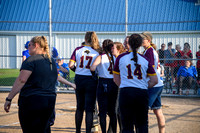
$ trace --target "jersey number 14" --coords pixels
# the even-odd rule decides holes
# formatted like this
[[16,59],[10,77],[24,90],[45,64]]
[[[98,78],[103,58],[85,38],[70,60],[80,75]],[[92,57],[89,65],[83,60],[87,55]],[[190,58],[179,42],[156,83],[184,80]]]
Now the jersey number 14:
[[[138,65],[135,69],[133,73],[138,79],[142,79],[141,65]],[[131,64],[129,64],[126,66],[128,70],[128,74],[127,78],[129,79],[133,79],[131,67]]]

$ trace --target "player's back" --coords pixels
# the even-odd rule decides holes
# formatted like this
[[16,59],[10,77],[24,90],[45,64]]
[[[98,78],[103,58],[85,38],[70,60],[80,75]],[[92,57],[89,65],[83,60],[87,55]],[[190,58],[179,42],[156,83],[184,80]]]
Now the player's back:
[[[123,54],[121,54],[116,60],[117,65],[118,63],[119,68],[116,68],[115,66],[114,72],[117,71],[119,71],[121,79],[121,81],[120,88],[127,87],[134,87],[143,89],[147,89],[148,85],[148,80],[147,75],[155,74],[155,70],[154,72],[152,65],[151,68],[149,62],[143,55],[141,55],[137,53],[138,62],[136,63],[138,64],[137,68],[133,59],[133,53],[131,52],[127,52]],[[120,70],[117,70],[118,69]]]
[[[101,63],[97,66],[98,76],[102,78],[113,78],[113,71],[112,73],[113,69],[113,64],[111,63],[110,62],[108,57],[107,54],[102,54],[101,57]],[[114,61],[115,61],[115,57],[113,56]]]
[[93,64],[94,61],[99,54],[98,52],[89,46],[88,45],[84,45],[84,46],[77,47],[74,51],[72,55],[70,60],[76,62],[76,67],[75,74],[84,75],[92,76],[90,75],[92,75],[90,71],[90,67],[92,63]]

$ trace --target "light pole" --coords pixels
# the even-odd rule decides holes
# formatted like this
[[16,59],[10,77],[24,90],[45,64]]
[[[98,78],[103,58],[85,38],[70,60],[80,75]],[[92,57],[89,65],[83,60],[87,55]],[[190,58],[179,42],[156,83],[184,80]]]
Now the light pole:
[[128,24],[127,26],[128,20],[128,0],[126,0],[125,5],[125,35],[126,37],[128,33],[127,29],[128,31]]

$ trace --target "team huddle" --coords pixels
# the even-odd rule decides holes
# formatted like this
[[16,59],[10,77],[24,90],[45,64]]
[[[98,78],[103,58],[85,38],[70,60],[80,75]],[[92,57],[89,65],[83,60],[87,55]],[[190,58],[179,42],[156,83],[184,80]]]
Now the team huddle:
[[[75,117],[76,133],[80,133],[84,110],[85,112],[86,132],[90,133],[93,125],[93,113],[95,109],[96,100],[97,99],[100,124],[102,133],[106,133],[107,125],[106,116],[108,115],[110,119],[109,124],[109,132],[117,133],[117,120],[120,128],[120,132],[125,133],[131,133],[135,132],[140,133],[148,133],[148,110],[152,109],[157,118],[159,131],[161,133],[165,132],[165,119],[162,112],[161,105],[161,93],[163,88],[163,84],[160,78],[159,63],[159,59],[157,53],[151,44],[152,36],[150,32],[144,32],[141,34],[133,34],[125,38],[124,46],[121,42],[114,42],[109,39],[105,39],[100,47],[98,38],[95,32],[86,32],[85,37],[85,42],[74,50],[71,56],[69,64],[70,69],[75,72],[75,80],[76,108]],[[11,101],[20,90],[19,105],[20,122],[23,132],[50,132],[49,120],[51,117],[55,109],[55,104],[56,94],[54,90],[56,81],[58,77],[56,70],[55,62],[48,56],[48,45],[43,46],[42,40],[46,40],[42,37],[39,41],[32,39],[29,44],[30,44],[29,52],[31,56],[23,62],[19,76],[14,84],[12,89],[5,102],[4,109],[9,112]],[[32,117],[28,120],[24,118],[31,115],[29,114],[30,108],[35,110],[37,107],[37,111],[32,111],[35,117]],[[49,75],[45,77],[45,79],[42,78],[43,72],[50,71]],[[143,46],[145,50],[142,54],[138,53],[138,49]],[[30,107],[26,108],[27,101],[29,101],[34,107]],[[37,66],[42,63],[46,64],[43,69]],[[42,118],[37,118],[38,122],[36,124],[36,117],[38,115]],[[38,102],[31,102],[32,99]],[[43,112],[48,109],[48,113]],[[42,104],[41,101],[46,103]],[[24,92],[30,92],[28,94]],[[25,122],[31,122],[28,124]],[[49,79],[51,83],[48,82]]]
[[[159,120],[158,124],[160,132],[164,132],[165,128],[165,122],[161,107],[161,98],[160,96],[164,85],[160,79],[160,75],[158,70],[159,64],[158,55],[151,45],[152,36],[148,31],[141,34],[133,34],[129,37],[126,38],[126,50],[121,43],[113,41],[109,39],[104,40],[102,44],[102,49],[99,47],[98,38],[95,32],[87,32],[85,36],[85,44],[75,49],[71,57],[69,64],[71,70],[75,71],[76,96],[77,104],[77,108],[75,116],[76,126],[76,132],[80,132],[84,109],[86,113],[86,132],[90,132],[93,124],[93,112],[95,107],[96,97],[97,99],[99,112],[100,124],[102,132],[106,133],[106,115],[110,116],[110,122],[109,124],[112,132],[116,132],[117,122],[117,117],[120,124],[121,130],[123,133],[130,132],[134,132],[134,128],[138,132],[148,132],[148,111],[149,107],[154,110],[155,113]],[[137,51],[142,44],[145,49],[143,55],[139,54]]]

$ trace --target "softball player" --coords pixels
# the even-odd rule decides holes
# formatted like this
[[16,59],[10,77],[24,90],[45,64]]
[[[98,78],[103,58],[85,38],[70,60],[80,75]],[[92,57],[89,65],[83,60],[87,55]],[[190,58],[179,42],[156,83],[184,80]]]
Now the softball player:
[[[112,48],[112,54],[116,57],[117,57],[121,54],[125,52],[126,50],[122,43],[120,42],[114,42],[114,44]],[[121,119],[120,114],[119,106],[118,105],[118,101],[119,101],[117,96],[116,106],[117,120],[119,125],[120,131],[120,133],[121,133],[122,129]],[[111,125],[111,123],[109,123],[109,125],[107,133],[113,133]],[[119,93],[119,88],[118,91]]]
[[28,46],[30,41],[27,41],[25,45],[24,43],[24,45],[26,49],[26,51],[25,49],[22,53],[22,62],[26,60],[30,55],[29,54]]
[[150,109],[152,109],[157,118],[158,121],[159,133],[164,133],[165,131],[165,120],[164,116],[162,112],[161,105],[161,95],[163,88],[163,82],[160,78],[160,70],[158,69],[160,64],[160,63],[159,59],[158,54],[155,49],[151,46],[152,37],[151,33],[147,32],[143,32],[141,35],[143,39],[143,43],[142,44],[145,49],[144,53],[143,53],[145,57],[147,57],[153,66],[156,73],[157,74],[158,82],[156,85],[151,88],[148,89],[149,99],[149,105]]
[[[95,108],[96,95],[97,81],[93,78],[91,73],[90,71],[90,67],[96,58],[99,54],[96,50],[99,50],[99,44],[97,36],[95,32],[87,32],[85,36],[85,45],[76,48],[73,53],[70,60],[69,64],[69,68],[75,71],[75,79],[76,89],[75,91],[76,95],[77,107],[75,117],[76,129],[76,133],[79,133],[81,129],[81,125],[83,117],[83,113],[85,109],[86,115],[86,132],[91,132],[91,130],[93,122],[93,112]],[[76,66],[75,68],[75,64],[76,62]]]
[[[148,95],[147,90],[149,87],[153,87],[157,82],[157,77],[155,71],[152,66],[147,59],[143,56],[137,53],[137,49],[141,46],[143,40],[141,36],[138,34],[132,34],[129,39],[129,47],[130,45],[129,51],[118,56],[116,60],[113,73],[114,73],[114,79],[115,83],[119,86],[120,90],[119,99],[119,106],[121,115],[122,127],[123,127],[122,132],[124,133],[128,132],[133,133],[133,127],[135,126],[137,132],[141,132],[144,133],[148,132]],[[150,79],[149,81],[147,75],[148,75]]]
[[106,133],[106,116],[108,112],[108,114],[110,118],[110,122],[113,132],[116,133],[117,121],[115,109],[116,105],[116,101],[118,92],[118,86],[114,83],[113,79],[113,75],[112,71],[113,71],[115,57],[112,55],[112,51],[111,50],[113,46],[114,45],[112,40],[108,39],[107,39],[103,41],[103,54],[99,55],[94,62],[90,69],[91,71],[95,71],[97,67],[97,69],[99,78],[98,82],[97,93],[97,98],[99,109],[100,124],[102,131],[102,133]]

